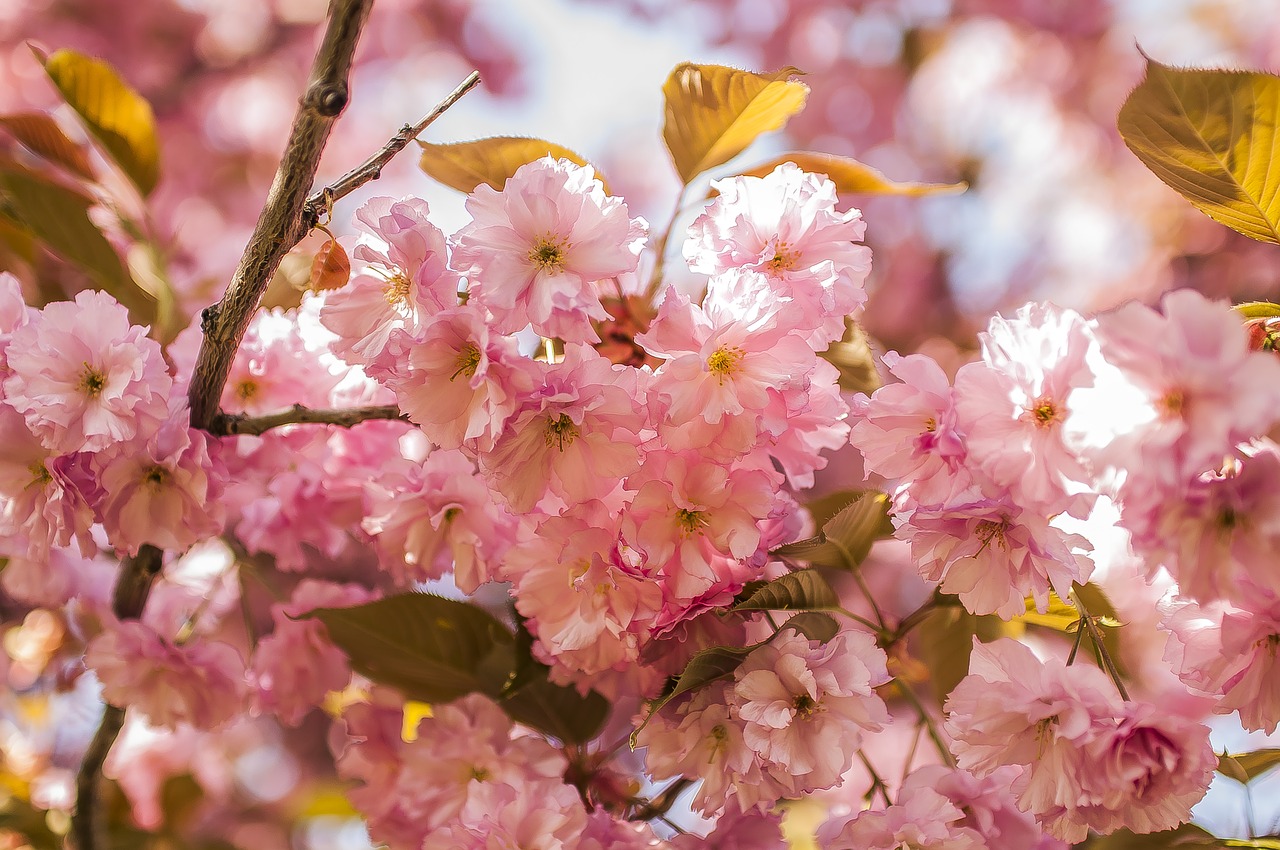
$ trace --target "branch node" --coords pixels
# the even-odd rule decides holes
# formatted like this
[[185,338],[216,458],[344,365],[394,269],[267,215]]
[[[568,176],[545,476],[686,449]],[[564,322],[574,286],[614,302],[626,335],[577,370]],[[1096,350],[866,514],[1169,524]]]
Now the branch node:
[[341,114],[347,104],[349,95],[346,84],[341,81],[326,81],[314,85],[309,88],[304,98],[304,104],[324,117],[333,118]]

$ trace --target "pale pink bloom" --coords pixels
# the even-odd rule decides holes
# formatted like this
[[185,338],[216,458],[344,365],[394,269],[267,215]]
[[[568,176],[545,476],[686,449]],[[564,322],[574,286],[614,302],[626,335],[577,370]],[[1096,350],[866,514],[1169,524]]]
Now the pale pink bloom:
[[1011,786],[1023,810],[1040,815],[1082,800],[1090,766],[1084,758],[1083,749],[1100,730],[1111,726],[1124,708],[1115,687],[1100,669],[1081,662],[1069,668],[1061,660],[1053,657],[1040,661],[1026,645],[1005,637],[987,645],[974,640],[969,674],[953,689],[946,703],[946,731],[952,740],[951,749],[961,767],[983,778],[1008,765],[1025,768]]
[[1094,385],[1091,361],[1098,357],[1097,344],[1087,323],[1077,313],[1045,303],[1031,303],[1020,308],[1012,320],[996,315],[982,336],[983,362],[964,365],[955,378],[955,404],[958,427],[964,432],[969,459],[999,486],[1011,489],[1014,500],[1024,507],[1039,506],[1047,513],[1058,513],[1073,494],[1089,490],[1089,476],[1077,455],[1067,446],[1071,397],[1076,389]]
[[101,553],[95,546],[91,557],[86,558],[69,549],[55,547],[38,559],[20,555],[9,556],[8,564],[0,573],[0,591],[11,599],[30,606],[57,609],[72,600],[84,611],[91,612],[109,607],[118,563],[116,559]]
[[275,630],[257,642],[248,673],[248,686],[255,714],[273,714],[285,725],[295,726],[332,691],[340,691],[348,685],[351,675],[346,654],[331,643],[325,625],[318,619],[293,619],[318,608],[348,608],[370,601],[378,594],[358,585],[333,583],[308,579],[297,584],[288,603],[273,605],[271,612]]
[[494,315],[494,330],[505,334],[532,324],[536,333],[570,342],[600,342],[590,322],[610,318],[601,305],[598,286],[636,269],[648,226],[643,219],[631,219],[624,201],[608,195],[590,167],[547,157],[520,167],[499,192],[482,182],[465,202],[473,220],[455,235],[453,266],[468,278],[470,296]]
[[455,820],[428,834],[421,843],[422,850],[577,850],[579,837],[587,825],[587,813],[578,791],[560,780],[544,779],[508,784],[492,781],[479,782],[469,794],[467,803]]
[[679,776],[702,781],[689,805],[708,816],[721,812],[736,795],[742,810],[750,810],[759,804],[766,809],[774,799],[760,799],[756,793],[763,783],[759,756],[744,742],[743,722],[729,706],[730,692],[727,686],[717,684],[702,689],[680,703],[678,709],[665,708],[648,721],[637,737],[638,746],[644,748],[646,768],[651,775],[660,778]]
[[964,812],[945,796],[928,787],[916,787],[899,795],[900,803],[879,811],[864,811],[851,818],[838,818],[827,822],[818,832],[818,840],[825,850],[898,850],[905,847],[914,850],[982,850],[985,846],[980,835],[974,830],[962,825]]
[[1105,724],[1085,745],[1082,755],[1086,769],[1080,774],[1084,790],[1077,803],[1040,815],[1049,833],[1073,843],[1084,841],[1090,828],[1103,835],[1124,827],[1137,834],[1160,832],[1190,820],[1190,808],[1204,796],[1219,761],[1209,741],[1209,728],[1147,703],[1126,702],[1117,713],[1115,724]]
[[1271,567],[1280,541],[1280,494],[1275,485],[1280,475],[1280,447],[1268,440],[1258,440],[1227,461],[1221,471],[1198,476],[1179,491],[1170,492],[1158,502],[1134,502],[1126,504],[1120,521],[1131,531],[1134,551],[1145,558],[1150,575],[1163,565],[1175,577],[1181,594],[1204,602],[1222,598],[1244,603],[1260,594],[1271,596],[1280,595],[1280,572]]
[[528,512],[550,491],[570,505],[605,497],[639,465],[638,435],[645,425],[634,369],[612,364],[588,346],[568,345],[562,362],[542,368],[542,381],[490,451],[479,454],[480,467],[493,487],[505,497],[514,512]]
[[649,352],[669,359],[658,369],[651,391],[669,400],[667,415],[676,424],[700,417],[709,423],[717,423],[725,416],[761,413],[770,402],[770,391],[804,393],[817,359],[812,349],[779,321],[780,313],[759,308],[743,314],[724,307],[697,307],[670,287],[650,330],[635,339]]
[[172,384],[158,344],[146,336],[147,328],[130,325],[127,311],[105,292],[81,291],[73,302],[57,302],[46,305],[37,318],[12,332],[7,353],[11,374],[3,381],[4,400],[25,417],[28,425],[47,447],[58,453],[99,450],[113,443],[127,441],[157,425],[167,415],[167,400]]
[[658,840],[648,823],[642,822],[637,823],[620,820],[602,807],[598,807],[588,814],[588,823],[579,839],[577,850],[659,850],[677,845],[669,845]]
[[17,329],[25,325],[39,315],[38,311],[25,304],[19,280],[10,272],[0,272],[0,382],[10,373],[5,354],[11,334]]
[[320,322],[337,336],[330,349],[351,363],[364,363],[374,360],[384,350],[393,331],[402,328],[412,330],[429,314],[457,304],[458,276],[448,269],[445,234],[428,221],[429,210],[426,201],[408,196],[397,201],[388,197],[372,197],[355,214],[357,223],[372,239],[363,236],[353,255],[367,264],[345,287],[325,294],[319,316]]
[[786,630],[771,642],[753,651],[735,673],[731,704],[744,724],[743,741],[764,760],[794,778],[803,790],[829,788],[839,783],[841,775],[848,770],[864,731],[877,732],[890,720],[887,708],[873,689],[889,681],[885,655],[869,632],[843,631],[825,645],[790,630]]
[[451,571],[458,588],[468,594],[490,579],[514,536],[515,518],[494,502],[492,493],[476,473],[474,462],[458,451],[433,451],[422,464],[401,460],[386,464],[378,477],[366,485],[367,512],[361,527],[375,539],[381,563],[401,585],[440,578]]
[[995,850],[1035,850],[1043,836],[1041,829],[1030,815],[1018,809],[1010,787],[1018,772],[1016,768],[1002,768],[980,778],[964,770],[938,765],[928,765],[912,772],[903,782],[899,790],[899,799],[910,799],[922,790],[928,789],[944,796],[963,813],[963,817],[952,825],[972,830],[981,837],[982,846]]
[[1263,433],[1276,421],[1280,407],[1280,360],[1270,353],[1251,352],[1239,315],[1223,302],[1212,302],[1193,289],[1170,291],[1162,301],[1163,315],[1134,302],[1098,318],[1098,334],[1104,358],[1121,370],[1129,386],[1124,396],[1107,399],[1114,406],[1136,408],[1127,417],[1133,428],[1116,436],[1101,456],[1115,466],[1129,471],[1127,490],[1135,497],[1158,499],[1170,483],[1177,485],[1207,470],[1216,469],[1235,445]]
[[85,654],[85,665],[96,673],[103,686],[103,698],[112,705],[134,707],[154,725],[170,728],[185,724],[201,729],[212,729],[240,713],[244,707],[244,662],[237,650],[229,644],[214,640],[197,639],[182,646],[169,641],[138,620],[107,624],[106,630],[89,642]]
[[67,546],[74,538],[85,555],[96,547],[90,536],[90,529],[96,519],[89,499],[97,500],[99,493],[89,469],[89,456],[84,454],[54,456],[29,430],[23,417],[11,408],[0,404],[0,445],[5,449],[0,454],[0,535],[6,538],[5,551],[11,554],[23,554],[38,561],[47,559],[52,548]]
[[691,834],[677,835],[671,842],[672,850],[702,850],[707,847],[713,847],[717,850],[783,850],[793,845],[784,838],[782,830],[782,811],[762,812],[758,810],[743,811],[732,801],[717,820],[713,831],[704,838]]
[[419,721],[416,739],[407,744],[401,737],[401,714],[398,704],[391,710],[355,705],[344,713],[350,743],[337,759],[339,776],[361,783],[346,793],[365,817],[373,839],[396,846],[419,846],[426,837],[459,821],[465,812],[483,811],[482,796],[469,806],[486,785],[522,787],[550,780],[560,781],[567,767],[565,757],[539,736],[517,736],[509,719],[488,699],[475,693],[448,704],[434,704],[432,716]]
[[1023,509],[1006,498],[989,499],[971,489],[948,504],[924,506],[894,514],[895,536],[911,544],[912,559],[925,579],[941,582],[943,592],[956,594],[967,609],[976,614],[996,614],[1005,620],[1025,613],[1025,597],[1033,597],[1040,612],[1047,612],[1050,589],[1066,599],[1073,582],[1086,583],[1092,571],[1092,560],[1082,553],[1092,548],[1086,537],[1061,531],[1040,513]]
[[768,453],[782,468],[790,485],[798,491],[814,485],[814,472],[826,468],[828,460],[824,452],[838,450],[849,442],[850,427],[846,420],[850,413],[838,384],[838,369],[825,360],[819,359],[812,374],[807,393],[803,395],[774,393],[762,415],[761,428],[772,437],[768,442]]
[[436,444],[444,448],[458,448],[465,442],[487,451],[503,430],[506,423],[535,387],[539,376],[534,363],[520,355],[513,338],[493,334],[476,306],[470,305],[442,311],[426,319],[413,337],[401,337],[394,345],[405,349],[400,370],[387,383],[395,391],[400,408]]
[[204,431],[187,427],[188,411],[183,406],[145,441],[116,444],[94,458],[103,492],[98,508],[110,541],[118,550],[133,555],[146,542],[168,551],[182,552],[199,540],[219,535],[227,518],[222,494],[227,471],[219,459],[218,446]]
[[1238,711],[1243,728],[1273,733],[1280,724],[1280,666],[1276,663],[1280,646],[1280,602],[1273,598],[1257,597],[1246,602],[1239,608],[1222,603],[1201,605],[1189,600],[1176,600],[1169,603],[1161,627],[1170,632],[1165,656],[1181,680],[1191,688],[1220,698],[1214,710],[1221,715]]
[[[282,410],[296,404],[325,408],[341,378],[339,362],[321,346],[311,344],[304,338],[298,316],[276,309],[259,311],[251,323],[233,361],[221,399],[221,408],[226,412],[257,416]],[[308,299],[303,303],[319,303],[320,299]]]
[[543,659],[589,675],[609,669],[627,670],[637,660],[642,643],[649,637],[652,620],[662,604],[662,588],[639,568],[639,556],[623,546],[616,521],[601,503],[589,503],[569,514],[548,518],[511,550],[504,563],[504,577],[515,582],[515,605],[537,641],[533,651]]
[[727,467],[701,458],[697,454],[654,451],[647,454],[642,468],[628,479],[628,486],[638,491],[623,519],[623,534],[629,543],[644,554],[647,562],[663,573],[670,588],[679,598],[692,599],[722,580],[744,579],[748,576],[727,575],[717,569],[724,556],[741,562],[756,555],[762,537],[758,523],[772,515],[782,477],[770,467],[743,464]]
[[853,397],[850,442],[863,454],[866,476],[872,473],[902,482],[914,503],[939,504],[968,484],[969,477],[964,465],[966,454],[965,444],[957,429],[952,386],[946,375],[935,361],[925,355],[915,354],[904,356],[888,351],[882,359],[886,367],[900,381],[879,387],[870,398],[860,393]]
[[871,249],[857,243],[864,237],[865,225],[858,210],[836,212],[836,186],[825,177],[801,171],[794,163],[785,163],[763,178],[742,176],[712,181],[718,197],[691,226],[683,251],[692,271],[712,275],[740,267],[766,274],[784,294],[796,302],[797,310],[812,321],[812,339],[819,347],[842,336],[845,317],[853,313],[866,299],[864,283],[871,267]]

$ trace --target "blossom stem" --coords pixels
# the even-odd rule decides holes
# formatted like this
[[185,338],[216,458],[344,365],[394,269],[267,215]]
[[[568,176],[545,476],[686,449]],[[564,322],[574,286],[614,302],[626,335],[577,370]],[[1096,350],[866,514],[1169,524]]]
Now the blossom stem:
[[310,81],[296,111],[287,145],[263,209],[221,302],[205,310],[202,320],[203,339],[189,391],[192,427],[208,429],[217,417],[218,403],[236,352],[266,288],[285,255],[310,231],[313,222],[304,215],[304,209],[329,133],[348,102],[348,80],[358,40],[374,0],[332,0],[327,25],[312,66]]
[[1089,636],[1105,669],[1115,685],[1122,699],[1129,702],[1130,697],[1122,681],[1118,668],[1106,647],[1104,639],[1097,625],[1078,592],[1073,588],[1070,594],[1071,599],[1080,612],[1082,627],[1088,630]]
[[882,632],[887,631],[886,622],[882,613],[862,575],[860,569],[854,569],[852,572],[854,578],[872,610],[878,625],[878,630]]
[[303,206],[303,218],[314,226],[322,221],[335,202],[345,197],[363,185],[380,177],[382,169],[403,149],[479,83],[481,79],[478,71],[473,71],[457,87],[416,124],[412,125],[407,124],[376,153],[341,178],[309,196]]
[[868,792],[868,803],[873,795],[877,792],[882,796],[886,806],[893,806],[893,801],[888,794],[887,785],[866,756],[863,750],[860,748],[856,751],[858,757],[868,772],[872,781],[872,785]]
[[834,609],[839,613],[866,627],[870,630],[878,634],[883,631],[882,627],[878,627],[875,623],[870,620],[841,607]]
[[[118,706],[106,705],[100,723],[80,765],[76,779],[76,799],[71,816],[71,837],[76,850],[93,850],[105,846],[97,806],[101,769],[124,723],[125,711]],[[119,620],[140,619],[152,584],[161,571],[163,552],[150,544],[140,547],[138,554],[123,561],[113,594],[112,611]]]
[[325,409],[309,408],[300,404],[296,404],[287,410],[278,413],[255,417],[219,412],[210,427],[212,433],[220,435],[258,435],[275,428],[293,424],[326,424],[350,428],[362,422],[376,420],[408,420],[396,405],[381,405],[344,409]]
[[1065,666],[1072,666],[1075,660],[1082,642],[1085,631],[1082,621],[1077,624],[1076,635],[1070,652]]
[[688,184],[682,186],[675,201],[672,215],[654,247],[655,262],[647,290],[647,299],[651,303],[661,284],[663,274],[665,254],[670,235],[681,213],[685,194]]
[[895,680],[902,695],[911,704],[928,733],[944,763],[953,768],[956,763],[954,757],[945,743],[933,717],[907,684],[899,677]]

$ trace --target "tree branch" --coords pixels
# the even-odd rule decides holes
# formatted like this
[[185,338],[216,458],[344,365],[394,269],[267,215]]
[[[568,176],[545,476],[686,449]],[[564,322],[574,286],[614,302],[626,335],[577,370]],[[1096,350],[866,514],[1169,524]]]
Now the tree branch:
[[[71,817],[70,835],[77,850],[94,850],[105,845],[99,838],[101,832],[97,807],[100,773],[107,756],[123,725],[126,711],[115,706],[107,705],[97,730],[86,752],[76,777],[77,796]],[[141,546],[137,555],[123,561],[114,591],[112,609],[115,616],[121,620],[141,618],[151,586],[162,569],[163,552],[150,544]]]
[[405,147],[480,82],[479,71],[474,71],[456,88],[415,125],[406,125],[380,150],[360,165],[335,182],[312,194],[304,205],[303,218],[308,230],[319,222],[322,215],[337,201],[369,182],[379,178],[382,169]]
[[256,417],[218,412],[211,426],[211,432],[218,435],[259,435],[274,428],[292,424],[309,423],[335,425],[346,428],[350,428],[362,422],[376,420],[395,420],[408,421],[406,416],[394,405],[383,405],[344,409],[315,409],[296,404],[292,408],[278,413]]
[[245,251],[221,302],[205,311],[202,321],[204,336],[189,394],[192,426],[207,429],[216,417],[218,402],[235,353],[263,293],[284,256],[310,231],[303,215],[307,194],[313,183],[321,155],[335,118],[343,111],[348,99],[348,79],[355,47],[374,0],[331,0],[328,24],[312,68],[310,82],[297,110],[286,148],[263,209]]

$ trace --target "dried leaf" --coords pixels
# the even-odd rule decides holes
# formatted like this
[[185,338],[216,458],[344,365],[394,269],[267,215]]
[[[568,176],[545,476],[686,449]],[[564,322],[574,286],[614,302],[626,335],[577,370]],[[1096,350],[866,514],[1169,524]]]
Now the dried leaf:
[[95,180],[95,175],[85,150],[69,138],[51,116],[43,113],[31,112],[0,116],[0,125],[25,147],[49,161],[58,164],[74,174],[88,180]]
[[1280,764],[1280,748],[1269,748],[1250,752],[1233,754],[1224,754],[1220,757],[1218,771],[1242,783],[1246,783]]
[[337,289],[347,284],[350,278],[351,268],[350,260],[345,250],[337,240],[331,238],[319,249],[312,262],[308,287],[312,292],[318,292]]
[[[449,187],[469,194],[482,184],[486,184],[499,191],[503,189],[507,181],[521,166],[547,156],[559,159],[563,158],[582,166],[589,166],[588,162],[578,154],[560,145],[541,139],[517,137],[491,137],[448,144],[433,144],[419,141],[422,152],[420,167],[428,176]],[[604,185],[607,194],[609,185],[597,170],[596,176]]]
[[852,158],[822,153],[801,151],[783,154],[747,171],[743,172],[743,176],[765,177],[783,163],[792,162],[804,171],[826,175],[835,185],[839,194],[864,194],[914,196],[960,193],[967,189],[967,183],[938,184],[893,181],[877,170]]
[[1130,150],[1160,179],[1213,219],[1253,239],[1280,244],[1280,169],[1272,166],[1280,151],[1276,125],[1280,115],[1280,76],[1259,72],[1177,69],[1147,58],[1147,76],[1123,104],[1118,119],[1119,130]]
[[805,84],[787,80],[790,76],[802,73],[791,66],[770,75],[763,75],[722,66],[682,63],[673,70],[664,84],[665,116],[663,135],[678,174],[686,185],[698,174],[724,163],[736,156],[762,133],[779,129],[804,107],[809,89]]
[[46,71],[66,101],[76,112],[112,158],[145,196],[153,190],[159,179],[160,156],[154,116],[150,104],[125,82],[108,63],[68,49],[61,49],[46,57],[40,57]]

